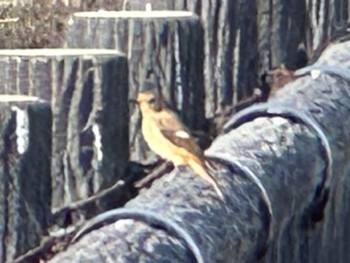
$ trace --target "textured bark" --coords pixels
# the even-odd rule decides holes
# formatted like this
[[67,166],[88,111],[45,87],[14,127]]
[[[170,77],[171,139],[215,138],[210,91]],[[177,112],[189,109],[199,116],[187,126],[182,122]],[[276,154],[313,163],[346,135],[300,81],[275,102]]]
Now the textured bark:
[[[190,12],[172,12],[167,13],[157,12],[89,12],[75,13],[72,17],[72,21],[67,36],[67,46],[85,48],[113,48],[128,53],[129,65],[129,88],[130,98],[135,98],[137,92],[151,87],[159,89],[171,105],[179,111],[183,121],[194,130],[202,130],[204,125],[204,100],[203,77],[203,32],[198,18]],[[146,146],[140,134],[139,123],[140,117],[137,109],[134,105],[131,109],[130,134],[131,159],[135,161],[149,161],[155,157]]]
[[313,56],[318,56],[321,51],[323,50],[330,40],[331,26],[332,28],[331,22],[332,16],[331,12],[332,0],[322,0],[317,2],[313,1],[306,2],[307,18],[306,31],[306,40],[308,52],[310,54]]
[[41,237],[48,234],[47,229],[50,223],[49,221],[51,212],[51,178],[50,174],[51,132],[51,111],[48,104],[40,102],[19,102],[13,101],[9,103],[2,101],[0,107],[0,131],[1,135],[0,146],[1,150],[0,173],[0,262],[11,262],[15,257],[40,244]]
[[305,1],[294,1],[274,0],[272,1],[258,1],[258,18],[257,23],[258,27],[259,61],[261,73],[277,65],[284,64],[290,69],[300,68],[304,66],[306,62],[306,58],[301,53],[303,47],[305,50],[305,33],[307,20],[306,15],[306,6]]
[[[254,1],[244,2],[223,0],[219,1],[202,0],[178,1],[170,0],[166,1],[152,0],[124,0],[124,5],[129,10],[145,10],[146,3],[150,3],[154,10],[174,9],[179,10],[189,10],[198,14],[204,27],[206,56],[205,61],[206,112],[206,116],[212,116],[220,106],[234,103],[251,94],[258,81],[258,76],[270,68],[283,63],[292,69],[301,67],[310,59],[317,58],[322,50],[328,45],[331,40],[345,34],[348,26],[348,19],[350,8],[347,0],[307,1],[287,1],[283,0],[273,1]],[[97,9],[103,7],[111,10],[109,1],[93,1],[92,5]],[[121,9],[122,3],[115,4],[114,9]],[[220,29],[222,20],[226,26],[224,31]],[[238,52],[236,56],[232,55],[234,51]],[[308,51],[306,57],[304,48]]]
[[154,10],[172,9],[179,10],[188,10],[198,14],[203,25],[205,45],[204,71],[206,96],[206,117],[212,117],[216,111],[233,104],[252,94],[253,90],[259,83],[259,77],[268,70],[283,63],[290,69],[295,69],[305,66],[308,59],[317,58],[333,38],[346,34],[350,7],[347,0],[300,1],[296,0],[291,1],[281,0],[259,1],[199,0],[176,1],[172,0],[167,1],[149,0],[128,0],[128,8],[132,10],[144,10],[146,4],[150,3]]
[[1,93],[34,95],[51,103],[53,115],[52,165],[51,169],[53,194],[53,207],[62,206],[76,200],[89,196],[114,183],[123,176],[128,160],[128,84],[124,79],[128,76],[126,57],[113,50],[68,50],[61,49],[39,50],[7,50],[1,51],[0,63],[2,70],[0,74],[1,81],[0,88]]
[[[185,229],[195,240],[206,262],[350,262],[350,252],[347,248],[350,242],[348,222],[350,207],[349,176],[349,153],[347,149],[350,142],[350,137],[347,132],[350,128],[350,121],[348,117],[350,101],[349,91],[350,73],[350,43],[331,46],[314,66],[303,70],[300,77],[277,92],[269,101],[269,106],[273,109],[280,106],[306,114],[309,122],[315,121],[324,134],[330,145],[331,152],[328,160],[325,145],[314,128],[298,118],[289,117],[281,112],[269,117],[265,115],[253,114],[247,116],[244,123],[217,138],[205,154],[211,159],[215,168],[215,177],[226,195],[226,203],[221,203],[210,186],[187,170],[176,170],[156,181],[153,185],[127,204],[126,208],[155,211],[162,217],[175,221]],[[193,258],[184,243],[156,227],[152,227],[137,220],[121,220],[112,225],[105,226],[84,236],[76,243],[71,245],[68,250],[56,256],[51,262],[101,262],[107,260],[121,262],[192,262]],[[246,170],[247,168],[257,177],[253,180]],[[236,168],[237,162],[242,164],[243,172]],[[266,115],[273,115],[270,110]]]

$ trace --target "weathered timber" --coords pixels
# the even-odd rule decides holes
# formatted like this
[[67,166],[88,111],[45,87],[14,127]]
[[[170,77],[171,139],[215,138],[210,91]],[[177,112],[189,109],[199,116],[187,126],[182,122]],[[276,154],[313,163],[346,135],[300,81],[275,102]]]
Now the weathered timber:
[[14,96],[6,96],[0,95],[0,131],[1,135],[0,144],[1,153],[0,168],[0,262],[11,262],[14,258],[30,249],[39,245],[42,237],[48,234],[48,228],[50,224],[51,206],[51,178],[50,174],[51,150],[51,122],[52,118],[51,111],[49,104],[39,101],[38,98],[24,96],[20,97]]
[[155,10],[173,9],[176,10],[187,10],[196,13],[199,17],[204,29],[204,80],[206,100],[205,101],[205,113],[207,117],[213,117],[216,112],[250,94],[257,83],[257,63],[256,59],[257,43],[256,38],[257,34],[256,29],[256,6],[255,2],[223,1],[201,0],[177,1],[172,0],[168,1],[163,1],[129,0],[128,5],[130,10],[144,10],[147,3]]
[[336,0],[332,3],[331,7],[332,7],[334,11],[334,13],[335,14],[331,15],[332,23],[331,25],[333,30],[331,31],[334,33],[339,33],[337,32],[339,29],[343,30],[348,27],[348,23],[350,15],[350,4],[348,1],[344,0]]
[[[163,222],[167,219],[180,225],[195,241],[205,262],[345,262],[350,262],[350,240],[348,219],[350,215],[349,167],[350,121],[348,117],[350,109],[350,42],[331,46],[316,63],[295,73],[298,78],[275,93],[267,103],[246,110],[249,114],[242,113],[234,129],[227,128],[226,133],[217,138],[206,153],[214,168],[212,172],[224,191],[226,202],[220,202],[213,189],[187,169],[176,170],[157,180],[154,184],[125,206],[131,220],[122,220],[88,233],[62,253],[53,258],[50,262],[100,262],[107,260],[119,262],[194,262],[189,245],[161,224],[156,225],[144,210],[157,213]],[[130,212],[135,210],[145,214],[143,218]],[[126,218],[115,214],[111,218]]]
[[315,61],[321,53],[329,44],[334,39],[344,35],[348,26],[349,8],[349,4],[347,0],[326,1],[327,0],[315,1],[298,1],[276,0],[274,1],[257,1],[258,18],[257,23],[258,27],[259,59],[259,64],[263,66],[263,70],[283,63],[290,69],[296,69],[304,66],[307,61]]
[[336,26],[337,22],[332,20],[332,14],[334,18],[334,14],[331,11],[331,6],[335,7],[334,2],[332,3],[329,1],[322,0],[317,3],[307,2],[304,3],[305,7],[305,11],[306,21],[304,22],[306,37],[306,46],[309,55],[318,57],[320,54],[329,43],[331,36],[330,34],[333,27],[332,23],[333,21]]
[[305,37],[305,28],[307,23],[306,12],[306,6],[305,1],[294,1],[277,0],[273,1],[257,1],[257,15],[258,53],[259,65],[261,65],[260,71],[259,73],[261,74],[271,68],[282,64],[286,65],[288,69],[294,69],[302,67],[306,65],[307,61]]
[[[97,12],[86,12],[76,13],[71,17],[69,29],[67,35],[67,46],[83,48],[113,48],[126,52],[129,62],[129,97],[134,99],[137,92],[151,87],[160,90],[171,106],[179,111],[182,119],[192,130],[203,130],[205,125],[204,110],[203,65],[203,31],[197,16],[190,12],[181,11],[169,11],[165,12],[153,11],[146,12],[142,11],[131,11],[113,12],[99,11]],[[139,127],[140,115],[135,105],[131,107],[130,134],[131,160],[148,162],[154,159],[155,155],[150,152],[142,138]]]
[[347,0],[325,1],[294,1],[282,0],[266,1],[192,0],[171,0],[167,1],[149,0],[127,0],[129,10],[144,10],[147,3],[155,10],[186,10],[194,12],[199,16],[204,28],[205,52],[204,60],[206,99],[206,115],[211,118],[217,110],[221,111],[223,107],[232,105],[252,94],[255,87],[259,84],[258,77],[273,67],[284,64],[290,69],[296,69],[305,66],[308,60],[318,56],[323,49],[329,44],[331,38],[345,34],[348,26],[349,4]]
[[0,64],[2,69],[0,73],[0,92],[8,94],[24,94],[33,95],[50,102],[53,113],[52,167],[51,168],[53,195],[52,199],[53,207],[60,207],[80,199],[85,198],[113,184],[123,176],[128,160],[128,84],[127,79],[128,73],[126,57],[115,50],[69,49],[29,49],[25,50],[0,50]]

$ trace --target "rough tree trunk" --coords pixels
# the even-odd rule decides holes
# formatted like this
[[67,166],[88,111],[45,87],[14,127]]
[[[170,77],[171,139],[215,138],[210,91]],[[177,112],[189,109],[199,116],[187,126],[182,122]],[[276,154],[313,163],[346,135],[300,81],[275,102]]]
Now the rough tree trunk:
[[154,10],[161,10],[168,9],[192,11],[199,15],[204,28],[205,52],[204,64],[206,97],[206,117],[212,117],[215,112],[225,106],[233,104],[245,97],[250,96],[253,90],[259,83],[259,77],[271,68],[283,63],[290,69],[295,69],[305,66],[308,60],[318,56],[323,49],[329,44],[331,38],[340,36],[346,33],[350,8],[347,0],[321,1],[278,0],[266,1],[193,0],[182,1],[174,0],[165,1],[153,0],[128,0],[128,9],[133,10],[144,10],[146,4],[150,3]]
[[15,257],[40,244],[41,237],[48,234],[47,229],[50,223],[51,207],[51,178],[50,174],[51,150],[51,111],[49,105],[32,98],[16,98],[0,95],[0,131],[1,135],[0,144],[1,153],[0,170],[0,262],[11,262]]
[[285,64],[288,69],[296,69],[305,66],[307,59],[305,53],[305,33],[307,20],[306,13],[306,5],[304,1],[296,1],[275,0],[273,1],[257,1],[257,7],[258,13],[257,20],[259,49],[258,47],[260,70],[260,75],[271,68],[280,65],[281,63]]
[[[88,12],[76,13],[72,16],[69,30],[67,34],[67,46],[83,48],[114,48],[128,54],[129,64],[129,98],[135,98],[137,92],[151,87],[161,90],[164,96],[173,107],[180,111],[181,119],[194,130],[203,130],[205,124],[204,111],[203,66],[203,31],[197,16],[189,12],[150,12]],[[146,146],[140,134],[139,124],[140,116],[135,105],[131,107],[130,136],[131,160],[138,161],[151,161],[155,156]]]
[[144,211],[154,211],[162,221],[167,219],[180,225],[193,239],[206,262],[349,262],[350,231],[348,221],[350,211],[349,172],[349,151],[350,137],[347,131],[350,130],[349,108],[350,102],[349,90],[350,74],[350,42],[331,46],[314,66],[298,72],[299,78],[276,93],[263,108],[257,107],[249,114],[240,113],[235,130],[227,127],[226,133],[216,139],[205,155],[211,158],[215,170],[214,175],[225,193],[225,203],[220,201],[211,187],[189,171],[176,170],[158,180],[154,184],[125,206],[134,211],[114,217],[125,219],[128,214],[131,220],[121,220],[112,225],[105,226],[84,236],[64,252],[56,256],[51,262],[102,262],[101,259],[119,262],[162,262],[167,259],[172,262],[192,262],[195,249],[191,252],[188,245],[161,224],[151,221]]
[[[187,1],[162,1],[128,0],[130,10],[144,10],[146,4],[150,3],[153,9],[157,10],[170,9],[192,11],[199,15],[202,24],[204,28],[204,80],[206,98],[205,103],[206,117],[213,117],[216,112],[249,94],[257,83],[257,61],[254,61],[257,49],[256,32],[256,6],[255,1],[244,2],[234,1],[193,0]],[[241,38],[245,41],[241,43]]]
[[60,207],[80,199],[85,198],[114,183],[123,176],[128,160],[128,84],[126,80],[128,74],[126,58],[116,51],[112,50],[45,49],[41,50],[4,50],[0,52],[1,77],[0,92],[11,94],[26,94],[33,95],[50,102],[53,113],[52,129],[53,133],[52,150],[52,164],[51,168],[53,195],[52,199],[53,207]]

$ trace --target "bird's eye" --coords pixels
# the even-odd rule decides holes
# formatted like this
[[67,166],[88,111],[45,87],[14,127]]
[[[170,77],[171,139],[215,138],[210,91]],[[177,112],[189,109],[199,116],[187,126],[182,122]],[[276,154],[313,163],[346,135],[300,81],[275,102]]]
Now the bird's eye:
[[149,101],[150,104],[154,104],[156,101],[156,99],[155,98],[151,98]]

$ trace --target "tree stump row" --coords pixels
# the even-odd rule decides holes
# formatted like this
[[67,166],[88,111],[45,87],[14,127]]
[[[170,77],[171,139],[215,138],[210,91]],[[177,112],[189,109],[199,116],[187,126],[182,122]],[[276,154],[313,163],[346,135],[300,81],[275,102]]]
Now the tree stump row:
[[57,208],[89,196],[112,184],[123,176],[127,165],[128,155],[128,101],[127,62],[125,56],[114,50],[44,49],[0,50],[0,63],[3,69],[0,74],[2,81],[0,85],[0,93],[7,94],[19,94],[35,96],[49,103],[52,109],[52,150],[51,155],[52,205]]

